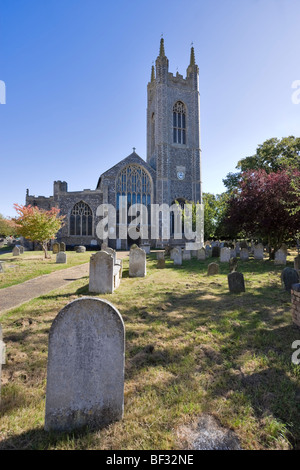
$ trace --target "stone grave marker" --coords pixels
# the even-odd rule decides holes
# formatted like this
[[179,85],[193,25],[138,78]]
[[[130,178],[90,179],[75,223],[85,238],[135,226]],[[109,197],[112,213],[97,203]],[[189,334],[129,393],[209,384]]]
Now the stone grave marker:
[[92,255],[90,259],[89,272],[89,292],[97,293],[100,294],[113,293],[114,289],[114,259],[112,255],[103,251],[99,251]]
[[60,249],[60,244],[58,242],[54,242],[53,245],[52,250],[53,254],[55,254],[59,253]]
[[220,247],[216,245],[214,246],[212,246],[212,257],[219,257],[220,255]]
[[224,263],[225,262],[229,262],[230,258],[231,249],[227,247],[222,247],[220,253],[220,262]]
[[281,277],[282,287],[287,291],[291,291],[292,285],[295,284],[299,283],[299,276],[298,271],[292,268],[288,267],[282,270]]
[[57,253],[56,258],[56,263],[59,264],[66,264],[67,262],[67,254],[65,252],[61,251],[62,252]]
[[83,297],[70,303],[60,311],[52,324],[49,336],[46,396],[45,431],[71,431],[85,427],[92,429],[99,429],[113,422],[122,419],[124,406],[124,366],[125,344],[125,330],[122,318],[117,309],[110,303],[101,299],[90,297]]
[[79,246],[77,247],[76,248],[76,253],[85,253],[86,251],[86,247],[84,246]]
[[179,247],[175,247],[173,251],[173,259],[174,265],[182,265],[182,249]]
[[234,257],[230,258],[229,262],[229,266],[230,272],[234,272],[237,271],[238,265],[238,261],[237,257]]
[[197,259],[200,261],[205,261],[206,257],[206,249],[204,248],[202,248],[197,251]]
[[249,259],[249,252],[248,248],[242,248],[240,251],[240,257],[241,261],[248,261]]
[[133,245],[130,250],[129,255],[129,277],[145,277],[146,275],[146,252],[142,249],[137,246],[138,245]]
[[232,293],[238,293],[245,292],[245,290],[244,277],[242,273],[238,272],[233,272],[229,274],[228,275],[228,281],[229,291]]
[[254,259],[259,260],[263,260],[264,258],[263,245],[260,243],[256,245],[254,245]]
[[208,270],[207,275],[209,276],[219,274],[219,264],[213,262],[208,265]]
[[66,244],[63,242],[62,241],[59,245],[60,252],[65,252],[66,250]]
[[185,250],[184,248],[182,255],[182,259],[185,260],[191,260],[191,251],[189,250]]
[[283,248],[281,248],[275,252],[274,264],[277,265],[286,265],[286,259],[287,253],[285,249]]
[[4,273],[5,272],[4,269],[4,262],[2,261],[0,261],[0,273]]
[[15,246],[12,251],[13,256],[20,256],[20,249],[16,246]]
[[158,269],[162,269],[165,268],[165,255],[164,251],[160,251],[162,252],[157,252],[157,267]]

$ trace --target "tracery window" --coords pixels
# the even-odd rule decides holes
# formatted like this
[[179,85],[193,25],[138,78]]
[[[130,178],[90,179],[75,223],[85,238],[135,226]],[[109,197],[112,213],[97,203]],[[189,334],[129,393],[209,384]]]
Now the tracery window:
[[117,204],[117,213],[120,208],[120,196],[126,197],[127,203],[127,208],[134,204],[142,204],[147,207],[151,205],[152,184],[151,179],[147,172],[141,167],[137,165],[131,164],[121,170],[117,178],[116,182]]
[[177,101],[173,107],[173,143],[186,144],[186,108],[183,102],[179,101]]
[[70,235],[85,236],[92,236],[93,224],[93,216],[92,211],[88,205],[82,201],[74,205],[70,217]]

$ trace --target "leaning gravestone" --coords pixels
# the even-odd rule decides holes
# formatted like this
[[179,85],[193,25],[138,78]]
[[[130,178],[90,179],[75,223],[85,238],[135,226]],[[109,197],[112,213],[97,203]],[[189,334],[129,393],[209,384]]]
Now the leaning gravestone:
[[92,255],[90,259],[89,272],[89,292],[97,293],[100,294],[113,293],[114,289],[114,259],[112,255],[103,251],[99,251]]
[[67,254],[64,252],[63,251],[59,252],[56,256],[56,263],[59,264],[66,264],[67,262]]
[[3,366],[6,362],[6,347],[4,342],[3,341],[2,328],[0,324],[0,404],[1,402],[1,384],[2,368],[2,364]]
[[54,242],[53,245],[52,250],[53,254],[55,254],[59,253],[60,249],[60,244],[56,242]]
[[220,262],[229,262],[230,258],[231,249],[227,247],[223,247],[222,249],[221,247],[220,258]]
[[124,325],[121,315],[115,307],[105,300],[89,297],[85,297],[72,302],[60,311],[52,324],[49,335],[46,398],[45,431],[70,431],[85,427],[92,429],[99,429],[115,421],[122,419],[124,404],[124,353],[125,347]]
[[216,263],[210,263],[208,266],[208,270],[207,275],[209,276],[219,274],[219,265]]
[[244,277],[242,273],[237,272],[233,272],[229,274],[228,275],[228,281],[229,291],[232,293],[238,293],[245,292],[245,290]]
[[264,259],[263,246],[261,243],[254,246],[254,258],[257,260],[262,260]]
[[138,245],[133,245],[130,250],[129,257],[129,277],[145,277],[146,275],[146,252],[142,249],[137,246]]
[[299,283],[299,275],[297,271],[297,270],[288,267],[282,270],[281,277],[282,287],[287,291],[291,290],[293,284],[295,284]]
[[16,246],[15,246],[12,251],[13,256],[20,256],[20,249]]

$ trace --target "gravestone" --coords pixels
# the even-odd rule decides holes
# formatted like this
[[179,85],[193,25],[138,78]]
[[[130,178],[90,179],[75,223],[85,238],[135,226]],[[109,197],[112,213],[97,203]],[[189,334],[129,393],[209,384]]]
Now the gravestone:
[[207,275],[209,276],[219,274],[219,265],[216,263],[210,263],[208,266],[208,270]]
[[283,248],[281,248],[275,252],[274,264],[277,265],[286,265],[286,259],[287,253],[285,249]]
[[140,248],[136,245],[133,245],[130,250],[129,255],[129,277],[145,277],[146,275],[146,254],[144,250]]
[[12,251],[13,256],[20,256],[20,249],[16,246],[15,246]]
[[300,269],[300,255],[298,255],[298,256],[294,258],[294,270],[295,268],[298,272]]
[[89,271],[89,292],[97,293],[100,294],[113,293],[114,289],[114,260],[112,255],[103,251],[99,251],[91,256],[90,260]]
[[241,261],[248,261],[249,259],[249,250],[246,248],[242,248],[240,251],[240,257]]
[[2,261],[0,261],[0,273],[4,273],[5,272],[4,269],[4,262]]
[[178,247],[173,249],[173,259],[174,265],[182,265],[182,249]]
[[61,242],[60,245],[60,252],[65,252],[66,250],[66,244],[63,242]]
[[59,252],[56,256],[56,263],[59,264],[66,264],[67,262],[67,255],[66,253],[61,251],[62,252]]
[[229,266],[230,272],[234,272],[237,271],[238,265],[238,259],[235,257],[231,258],[230,258],[229,262]]
[[177,247],[175,247],[171,249],[170,252],[170,259],[174,261],[175,249],[176,251]]
[[53,245],[52,250],[53,254],[55,254],[59,253],[60,249],[60,244],[56,242],[54,242]]
[[163,251],[161,252],[157,252],[157,267],[158,269],[162,269],[165,268],[165,256],[164,258],[165,253]]
[[206,249],[204,248],[202,248],[197,251],[197,259],[200,261],[204,261],[206,258]]
[[182,259],[185,260],[191,260],[191,254],[190,250],[185,250],[184,248],[182,255]]
[[19,250],[21,255],[22,254],[24,253],[24,247],[21,245],[16,245],[16,246]]
[[245,289],[244,278],[243,274],[235,271],[229,274],[228,275],[228,281],[229,291],[232,293],[238,293],[245,292]]
[[281,277],[282,287],[287,291],[291,290],[293,284],[295,284],[299,283],[299,276],[298,271],[292,268],[288,267],[282,270]]
[[76,248],[76,253],[85,253],[86,251],[86,247],[84,246],[79,246],[77,247]]
[[223,247],[222,249],[221,247],[220,258],[220,262],[229,262],[230,258],[231,249],[227,247]]
[[101,248],[101,251],[106,251],[104,252],[108,253],[113,256],[115,265],[117,261],[117,254],[115,250],[111,248],[106,246],[106,247]]
[[163,251],[158,251],[157,254],[157,260],[161,259],[165,259],[165,252]]
[[263,246],[261,243],[254,246],[254,259],[259,260],[263,260],[264,258]]
[[3,366],[6,362],[6,347],[4,342],[3,341],[2,327],[0,324],[0,404],[1,402],[1,386],[2,368],[2,364]]
[[84,297],[70,303],[60,311],[52,324],[49,335],[46,398],[45,431],[70,431],[86,427],[90,429],[99,429],[122,418],[124,405],[124,365],[125,339],[124,324],[121,316],[117,309],[110,303],[101,299],[89,297]]
[[144,250],[146,254],[150,254],[151,250],[150,244],[146,243],[145,243],[141,245],[141,249],[143,249]]
[[219,257],[220,255],[220,247],[215,245],[215,246],[212,247],[212,257]]

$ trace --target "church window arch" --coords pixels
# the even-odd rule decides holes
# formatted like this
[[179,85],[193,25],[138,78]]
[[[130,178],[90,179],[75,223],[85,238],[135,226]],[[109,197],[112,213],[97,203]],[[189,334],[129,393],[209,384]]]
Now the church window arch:
[[173,109],[173,143],[186,145],[186,108],[185,104],[181,101],[178,101],[174,104]]
[[116,181],[116,197],[117,213],[120,208],[120,197],[122,196],[126,198],[127,202],[127,208],[134,204],[142,204],[148,207],[151,205],[152,197],[152,180],[149,174],[141,166],[133,164],[129,164],[122,169],[118,175]]
[[70,235],[83,236],[92,236],[93,228],[93,214],[91,209],[88,204],[81,201],[76,203],[73,208],[70,215]]

